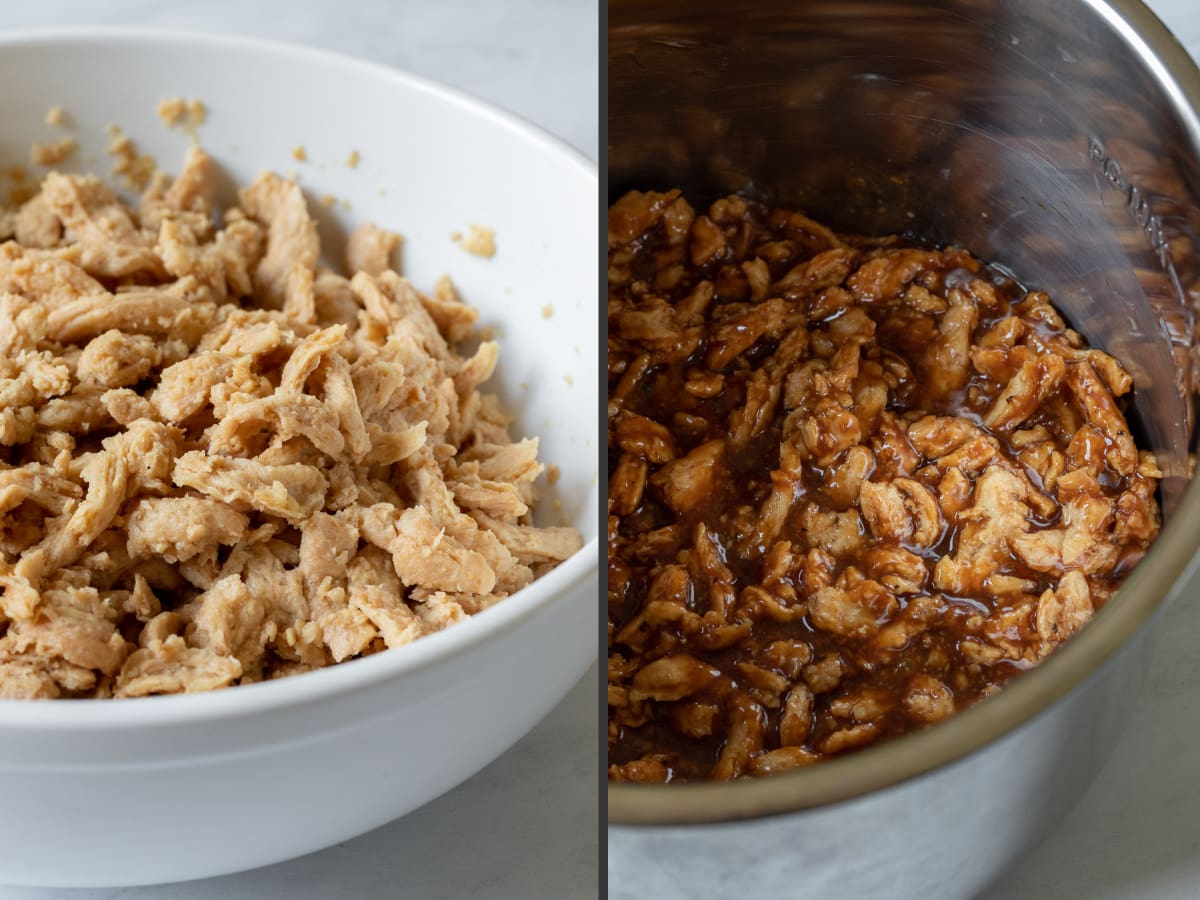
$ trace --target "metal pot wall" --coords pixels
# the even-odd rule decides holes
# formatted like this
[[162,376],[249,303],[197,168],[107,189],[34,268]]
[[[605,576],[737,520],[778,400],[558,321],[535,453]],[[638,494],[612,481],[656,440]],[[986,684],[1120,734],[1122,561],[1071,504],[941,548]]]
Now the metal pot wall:
[[694,202],[737,191],[798,208],[845,231],[908,234],[961,246],[1010,268],[1026,285],[1047,290],[1078,331],[1128,364],[1138,385],[1132,419],[1163,465],[1164,532],[1124,586],[1083,631],[1044,663],[983,703],[929,729],[817,766],[770,778],[724,784],[612,785],[609,790],[609,898],[721,897],[956,898],[975,894],[1061,818],[1097,773],[1135,697],[1150,652],[1154,614],[1187,590],[1200,538],[1200,492],[1190,479],[1197,383],[1196,307],[1200,298],[1200,72],[1160,23],[1137,0],[982,0],[716,3],[711,0],[613,0],[609,5],[609,184],[614,198],[628,188],[682,188]]

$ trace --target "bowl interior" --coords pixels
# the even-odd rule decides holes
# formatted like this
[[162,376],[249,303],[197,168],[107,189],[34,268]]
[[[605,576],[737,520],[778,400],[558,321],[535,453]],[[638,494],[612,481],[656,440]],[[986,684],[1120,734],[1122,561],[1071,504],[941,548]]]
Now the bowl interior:
[[[589,544],[546,579],[469,621],[412,645],[414,662],[453,652],[513,618],[529,614],[569,583],[594,576],[598,514],[597,389],[597,186],[594,166],[572,149],[510,115],[442,86],[390,69],[311,49],[245,38],[86,29],[0,35],[0,173],[0,195],[18,165],[38,178],[46,169],[29,164],[29,145],[72,136],[79,146],[62,171],[110,174],[107,126],[117,125],[167,173],[177,172],[191,137],[159,120],[155,109],[164,98],[197,98],[208,108],[197,139],[220,166],[223,204],[264,169],[297,176],[319,225],[326,261],[339,267],[344,233],[367,220],[404,235],[399,268],[420,290],[431,291],[437,277],[448,272],[464,299],[481,310],[480,324],[493,330],[501,346],[498,371],[489,385],[515,413],[514,435],[538,435],[541,459],[562,471],[555,485],[542,476],[541,524],[574,524]],[[162,716],[166,706],[232,708],[240,694],[301,696],[312,683],[352,684],[337,668],[384,673],[411,664],[389,653],[281,682],[252,686],[210,697],[152,698]],[[0,718],[76,721],[108,718],[109,711],[83,711],[80,704],[0,704]],[[491,260],[470,255],[450,239],[473,223],[494,228],[497,252]],[[44,123],[50,106],[64,109],[63,126]],[[293,158],[295,147],[304,146],[306,161]]]

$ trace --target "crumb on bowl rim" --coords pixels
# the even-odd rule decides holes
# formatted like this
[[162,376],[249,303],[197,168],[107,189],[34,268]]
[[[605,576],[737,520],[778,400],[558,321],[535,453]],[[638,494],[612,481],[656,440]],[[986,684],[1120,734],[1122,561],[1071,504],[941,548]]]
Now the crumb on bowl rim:
[[94,25],[80,26],[19,28],[0,33],[0,47],[46,44],[57,47],[65,43],[87,44],[120,41],[160,45],[167,43],[199,45],[210,49],[233,48],[290,56],[300,61],[340,67],[389,80],[426,93],[508,130],[546,150],[560,154],[573,162],[580,172],[598,184],[598,168],[595,162],[569,142],[548,132],[521,114],[484,99],[467,90],[383,63],[355,58],[341,52],[284,40],[211,31],[192,31],[167,27]]

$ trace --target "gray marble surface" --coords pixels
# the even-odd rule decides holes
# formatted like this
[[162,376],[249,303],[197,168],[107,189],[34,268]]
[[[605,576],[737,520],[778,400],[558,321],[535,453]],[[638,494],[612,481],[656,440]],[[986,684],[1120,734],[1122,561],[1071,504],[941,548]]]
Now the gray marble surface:
[[[0,887],[3,900],[205,900],[218,897],[305,900],[336,898],[593,898],[599,893],[599,844],[597,672],[594,668],[549,716],[504,756],[460,787],[410,815],[358,839],[293,861],[228,877],[172,885],[108,890],[64,890]],[[453,85],[528,118],[595,159],[598,152],[598,0],[504,0],[503,4],[460,0],[212,0],[189,2],[153,0],[41,0],[35,3],[0,3],[0,29],[82,25],[147,26],[247,34],[314,45],[385,63]]]

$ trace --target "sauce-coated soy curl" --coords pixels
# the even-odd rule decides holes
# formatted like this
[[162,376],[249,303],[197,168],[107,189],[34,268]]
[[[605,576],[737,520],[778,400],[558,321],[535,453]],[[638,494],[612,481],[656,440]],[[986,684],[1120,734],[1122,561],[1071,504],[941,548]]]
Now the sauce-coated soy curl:
[[609,777],[617,782],[728,779],[792,769],[938,721],[992,693],[1074,634],[1115,591],[1158,533],[1157,466],[1153,454],[1137,448],[1121,408],[1133,380],[1120,364],[1067,327],[1044,293],[1027,291],[959,248],[928,249],[901,240],[840,235],[798,213],[728,196],[699,216],[678,192],[627,194],[609,209],[609,554]]

